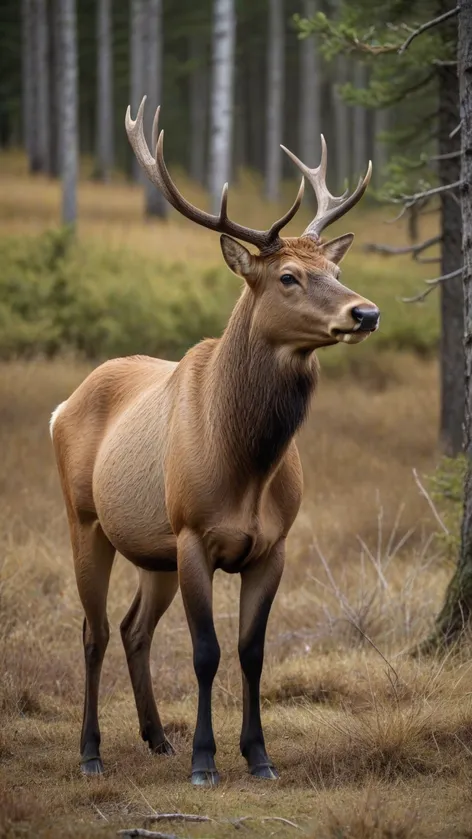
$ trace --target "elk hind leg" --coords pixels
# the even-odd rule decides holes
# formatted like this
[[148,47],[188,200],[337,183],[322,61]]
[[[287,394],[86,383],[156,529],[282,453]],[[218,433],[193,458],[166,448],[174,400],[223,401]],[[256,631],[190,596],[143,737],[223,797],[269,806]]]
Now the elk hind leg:
[[87,775],[101,774],[104,770],[100,754],[100,732],[98,718],[98,708],[99,688],[102,665],[109,638],[109,628],[106,611],[106,606],[110,575],[116,550],[106,537],[97,519],[86,522],[75,520],[71,526],[71,533],[74,556],[74,563],[78,590],[85,614],[83,626],[83,640],[86,676],[83,721],[80,747],[82,772]]
[[153,692],[150,668],[150,652],[152,640],[156,625],[171,603],[178,588],[178,572],[152,572],[140,570],[140,576],[138,590],[131,606],[120,627],[136,704],[142,738],[154,753],[174,754],[173,748],[165,736]]

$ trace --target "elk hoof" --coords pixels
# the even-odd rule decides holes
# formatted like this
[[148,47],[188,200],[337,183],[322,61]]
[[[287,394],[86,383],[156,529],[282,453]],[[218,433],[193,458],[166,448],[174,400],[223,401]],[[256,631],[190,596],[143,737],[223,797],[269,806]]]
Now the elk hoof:
[[260,764],[262,765],[257,765],[250,768],[250,774],[257,778],[273,780],[277,780],[279,776],[278,772],[273,764]]
[[175,755],[175,750],[169,740],[165,739],[163,742],[158,745],[153,749],[152,748],[153,753],[157,754],[161,754],[169,756]]
[[216,786],[219,782],[219,773],[215,770],[196,770],[192,772],[191,779],[192,784],[196,786],[212,787]]
[[88,776],[92,776],[101,775],[104,773],[104,767],[101,758],[93,758],[81,763],[81,771],[84,775]]

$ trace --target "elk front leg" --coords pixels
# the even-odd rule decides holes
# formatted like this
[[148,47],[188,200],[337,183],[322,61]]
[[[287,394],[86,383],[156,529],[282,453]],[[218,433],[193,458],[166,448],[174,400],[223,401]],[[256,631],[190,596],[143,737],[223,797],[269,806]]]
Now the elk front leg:
[[213,570],[209,567],[202,544],[197,536],[189,530],[185,530],[178,536],[178,567],[180,587],[192,639],[194,668],[198,682],[198,709],[192,756],[192,781],[194,785],[212,786],[218,783],[219,778],[214,759],[216,748],[212,723],[211,700],[212,686],[218,668],[220,657],[220,649],[214,628],[212,604],[212,586]]
[[266,751],[260,713],[260,682],[263,664],[266,627],[270,611],[282,574],[284,563],[284,541],[275,546],[265,559],[256,561],[241,573],[239,654],[243,677],[243,719],[240,743],[241,751],[248,763],[250,773],[258,778],[277,779],[278,774]]

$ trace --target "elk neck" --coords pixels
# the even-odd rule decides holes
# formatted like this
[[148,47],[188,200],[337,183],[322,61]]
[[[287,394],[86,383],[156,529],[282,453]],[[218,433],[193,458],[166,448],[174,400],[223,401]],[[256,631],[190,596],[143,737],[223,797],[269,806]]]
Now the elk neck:
[[217,441],[224,451],[227,465],[233,463],[238,473],[267,475],[279,462],[294,435],[305,420],[317,380],[318,363],[315,355],[284,352],[266,341],[258,332],[253,321],[255,298],[247,288],[234,309],[224,334],[215,347],[209,378],[211,425]]

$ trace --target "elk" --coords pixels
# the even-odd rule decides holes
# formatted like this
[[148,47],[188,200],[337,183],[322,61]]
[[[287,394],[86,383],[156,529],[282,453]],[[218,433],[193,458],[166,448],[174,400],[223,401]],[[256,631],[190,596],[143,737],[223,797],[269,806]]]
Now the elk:
[[[96,368],[52,415],[50,428],[68,518],[78,590],[84,611],[85,702],[80,746],[82,771],[88,775],[102,773],[98,704],[100,674],[109,636],[106,606],[110,575],[116,550],[136,566],[139,578],[137,593],[120,627],[142,735],[154,753],[172,754],[154,699],[150,671],[150,648],[155,628],[180,587],[193,645],[193,661],[198,687],[198,710],[193,744],[191,781],[196,785],[214,785],[219,778],[214,759],[216,748],[212,725],[211,693],[221,655],[212,614],[212,583],[215,570],[241,574],[239,649],[243,686],[243,712],[240,748],[253,777],[274,779],[279,776],[266,751],[260,713],[260,686],[267,620],[283,571],[285,540],[300,507],[303,487],[302,469],[294,437],[305,419],[317,382],[316,349],[341,342],[357,345],[378,328],[379,310],[374,304],[341,284],[339,264],[354,240],[351,232],[323,242],[321,232],[359,202],[371,177],[371,163],[352,195],[332,196],[326,186],[327,147],[323,137],[320,167],[311,169],[283,147],[304,175],[294,205],[266,231],[250,229],[227,218],[227,184],[223,188],[220,213],[215,216],[196,208],[181,195],[164,162],[163,132],[158,132],[159,108],[154,119],[151,154],[143,134],[144,97],[134,122],[127,110],[125,127],[134,153],[150,180],[182,216],[219,233],[224,261],[245,283],[222,337],[197,343],[178,363],[142,356],[113,359]],[[299,238],[280,238],[280,231],[294,216],[301,204],[305,177],[314,189],[318,204],[316,216]],[[258,253],[251,253],[241,242],[257,247]]]

